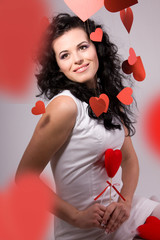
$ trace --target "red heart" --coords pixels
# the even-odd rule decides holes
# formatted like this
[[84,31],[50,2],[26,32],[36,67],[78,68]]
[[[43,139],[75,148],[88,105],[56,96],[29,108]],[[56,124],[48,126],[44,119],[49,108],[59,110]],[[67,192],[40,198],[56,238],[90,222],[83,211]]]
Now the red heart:
[[132,88],[128,87],[124,88],[117,96],[117,97],[119,100],[120,101],[124,104],[126,105],[130,105],[133,101],[133,100],[132,96],[131,96],[133,92]]
[[103,33],[102,29],[100,28],[96,28],[95,32],[92,32],[90,35],[90,39],[93,41],[101,42],[102,41]]
[[48,189],[36,175],[31,173],[29,174],[24,174],[23,176],[19,177],[18,184],[12,183],[7,191],[1,193],[0,198],[0,239],[9,240],[41,240],[46,234],[50,221],[49,212],[53,200]]
[[131,8],[127,8],[126,10],[124,9],[120,11],[120,16],[121,20],[123,23],[128,33],[130,33],[131,28],[133,21],[133,13]]
[[137,229],[138,232],[140,237],[147,240],[160,240],[160,220],[157,218],[153,216],[149,216],[147,219],[145,224],[139,226]]
[[122,152],[118,149],[115,150],[111,149],[107,149],[105,153],[105,166],[107,173],[110,178],[114,177],[118,170],[121,164],[122,158]]
[[107,95],[105,94],[101,94],[99,98],[95,97],[91,97],[89,100],[89,103],[93,111],[98,118],[103,112],[107,112],[109,104],[109,99]]
[[37,101],[36,104],[36,106],[32,108],[31,112],[33,113],[31,114],[38,115],[44,113],[45,113],[45,106],[43,101]]
[[139,81],[143,81],[145,79],[146,75],[144,67],[140,56],[139,57],[138,55],[137,60],[134,65],[130,65],[128,62],[128,60],[125,60],[122,64],[122,69],[124,73],[129,74],[133,73],[133,78],[134,76],[135,80]]
[[142,128],[142,134],[144,138],[144,140],[148,143],[150,148],[157,154],[158,158],[159,161],[160,159],[160,90],[157,94],[156,96],[154,91],[152,94],[152,97],[150,97],[150,103],[149,101],[147,105],[146,103],[146,108],[143,113],[141,122]]
[[8,0],[1,2],[0,7],[0,71],[0,90],[8,94],[8,93],[13,97],[19,96],[22,97],[30,90],[30,86],[34,87],[33,86],[31,80],[33,80],[34,62],[33,64],[32,58],[35,49],[39,48],[37,42],[40,42],[40,38],[42,31],[41,26],[40,19],[47,14],[46,8],[45,4],[41,1],[35,0],[28,0],[30,1],[22,0]]
[[130,48],[129,51],[130,56],[128,57],[128,61],[129,65],[134,65],[136,63],[137,59],[135,52],[133,48]]
[[129,7],[138,3],[138,1],[136,0],[104,0],[104,5],[107,10],[111,12],[117,12]]
[[71,10],[83,21],[85,21],[98,11],[99,9],[103,7],[104,3],[104,0],[64,0],[64,1]]

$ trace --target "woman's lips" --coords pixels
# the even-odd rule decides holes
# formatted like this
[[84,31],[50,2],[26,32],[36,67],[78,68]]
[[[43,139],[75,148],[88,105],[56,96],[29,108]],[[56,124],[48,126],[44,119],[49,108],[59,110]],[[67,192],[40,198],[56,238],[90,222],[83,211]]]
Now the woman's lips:
[[76,70],[74,70],[74,72],[79,73],[83,72],[88,69],[89,65],[90,64],[85,64],[87,65],[84,65]]

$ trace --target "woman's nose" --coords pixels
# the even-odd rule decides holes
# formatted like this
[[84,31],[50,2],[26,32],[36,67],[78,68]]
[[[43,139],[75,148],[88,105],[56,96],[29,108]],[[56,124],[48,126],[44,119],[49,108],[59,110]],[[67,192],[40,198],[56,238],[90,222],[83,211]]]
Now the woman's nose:
[[84,63],[83,62],[83,58],[80,53],[74,53],[73,59],[74,57],[74,63],[79,65],[80,64]]

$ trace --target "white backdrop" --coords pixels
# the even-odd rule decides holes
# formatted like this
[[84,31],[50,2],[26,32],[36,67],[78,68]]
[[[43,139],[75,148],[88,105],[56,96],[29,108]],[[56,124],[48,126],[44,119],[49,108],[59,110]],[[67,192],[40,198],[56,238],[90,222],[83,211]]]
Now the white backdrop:
[[[136,135],[132,138],[135,149],[139,159],[140,167],[140,178],[136,193],[148,197],[155,195],[160,198],[160,190],[159,186],[160,178],[160,156],[156,155],[152,149],[147,143],[143,135],[142,127],[143,123],[142,121],[144,110],[147,106],[154,98],[155,94],[160,93],[160,79],[159,75],[160,67],[160,60],[159,62],[160,50],[159,42],[160,36],[160,27],[159,29],[160,16],[159,12],[160,6],[159,0],[149,1],[151,0],[140,0],[138,4],[131,7],[134,14],[134,20],[131,31],[130,38],[120,19],[119,13],[111,13],[106,10],[105,7],[101,8],[92,18],[103,24],[114,42],[118,45],[120,54],[121,54],[125,60],[128,56],[128,51],[130,47],[133,47],[137,55],[141,56],[146,72],[146,79],[142,82],[135,82],[135,86],[133,90],[137,101],[139,110],[138,115],[138,122],[136,125]],[[32,135],[40,116],[32,115],[31,110],[37,100],[40,100],[35,97],[35,94],[39,92],[36,87],[36,80],[33,76],[33,87],[28,96],[23,103],[15,103],[9,96],[5,95],[0,97],[0,111],[1,115],[0,134],[0,187],[2,188],[6,187],[11,178],[14,176],[16,169],[23,153]],[[66,5],[63,0],[47,0],[50,7],[49,17],[60,12],[68,12],[74,14]],[[43,172],[53,183],[53,179],[49,164]],[[49,231],[49,239],[53,239],[53,227]]]

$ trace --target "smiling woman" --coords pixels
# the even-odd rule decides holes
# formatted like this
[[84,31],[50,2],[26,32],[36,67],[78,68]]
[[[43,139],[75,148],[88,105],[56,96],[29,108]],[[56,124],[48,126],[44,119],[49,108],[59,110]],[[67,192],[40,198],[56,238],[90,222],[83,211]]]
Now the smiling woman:
[[[54,198],[55,208],[50,211],[55,215],[55,227],[54,231],[56,240],[92,240],[96,239],[101,240],[107,239],[118,240],[131,240],[134,236],[137,227],[145,222],[146,218],[153,213],[155,215],[160,217],[157,209],[159,209],[159,203],[151,200],[134,196],[138,180],[139,170],[138,161],[130,136],[135,133],[132,118],[132,113],[129,107],[121,103],[116,96],[124,87],[123,82],[124,77],[121,73],[121,63],[117,53],[117,48],[114,44],[110,42],[108,34],[103,30],[103,35],[102,42],[94,42],[90,40],[90,32],[94,32],[97,27],[103,27],[90,20],[85,23],[75,16],[71,16],[68,14],[58,14],[53,20],[46,31],[44,51],[37,58],[38,62],[41,66],[41,70],[36,76],[38,80],[38,85],[41,92],[39,96],[43,94],[50,100],[46,107],[46,112],[41,118],[37,125],[32,138],[22,158],[17,171],[17,175],[28,169],[35,170],[39,175],[50,161],[56,185],[56,193],[52,192]],[[95,202],[96,196],[106,188],[106,181],[111,181],[105,169],[105,153],[107,149],[121,150],[122,154],[122,161],[121,165],[112,179],[113,186],[116,184],[117,189],[123,197],[122,199],[112,191],[104,197],[100,196]],[[110,104],[106,113],[102,113],[99,117],[95,116],[89,104],[90,97],[97,96],[103,93],[107,94],[110,100]]]
[[[89,39],[87,34],[83,29],[79,28],[75,28],[70,30],[63,35],[54,40],[52,45],[56,56],[57,63],[59,67],[61,72],[63,72],[66,77],[71,80],[77,82],[82,83],[86,83],[87,87],[94,88],[96,85],[96,75],[99,65],[96,49],[94,45],[90,39]],[[65,45],[66,51],[64,48]]]

